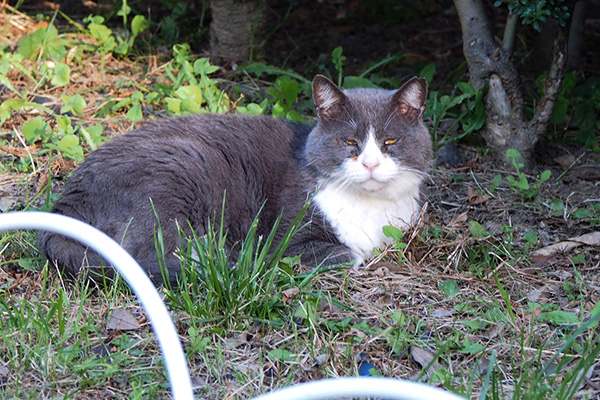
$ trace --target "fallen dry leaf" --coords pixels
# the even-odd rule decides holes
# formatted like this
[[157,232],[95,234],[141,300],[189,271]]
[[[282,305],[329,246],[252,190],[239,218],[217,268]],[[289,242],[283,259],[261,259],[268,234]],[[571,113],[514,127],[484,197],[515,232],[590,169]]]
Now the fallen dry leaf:
[[489,196],[480,194],[476,190],[469,186],[468,189],[468,200],[470,205],[474,205],[483,203],[489,200],[490,198]]
[[298,288],[291,288],[282,292],[282,299],[284,303],[288,303],[289,302],[293,299],[300,293],[300,289]]
[[443,318],[448,317],[453,315],[457,312],[456,311],[452,309],[441,308],[437,308],[432,312],[432,316],[436,318]]
[[115,309],[111,310],[110,317],[107,326],[107,330],[136,330],[140,328],[140,326],[137,320],[133,314],[129,311],[120,307]]
[[403,271],[403,267],[395,263],[384,261],[379,261],[370,265],[368,269],[370,271],[374,271],[375,276],[380,274],[389,275],[389,273],[399,273]]
[[584,245],[596,246],[600,245],[600,231],[597,231],[586,234],[568,239],[545,247],[534,251],[531,256],[543,256],[548,257],[554,254],[561,252],[567,252],[577,247]]
[[476,363],[475,368],[475,372],[480,375],[485,375],[487,372],[489,368],[490,364],[490,360],[486,358],[482,358]]
[[600,172],[598,168],[596,167],[590,167],[586,168],[583,168],[579,170],[575,173],[575,176],[580,179],[588,181],[593,181],[600,180]]
[[570,166],[576,161],[576,157],[574,155],[570,154],[565,154],[552,158],[555,162],[565,168]]
[[449,228],[458,228],[462,227],[464,223],[468,220],[468,211],[465,211],[457,216],[453,219],[452,219],[448,225]]
[[226,340],[226,347],[229,349],[234,349],[246,344],[249,343],[250,337],[248,333],[249,332],[243,332],[238,335],[232,338]]
[[0,378],[8,376],[9,372],[9,369],[6,367],[2,365],[0,365]]
[[431,376],[434,372],[440,368],[439,363],[434,359],[435,355],[433,352],[429,351],[418,346],[413,346],[411,349],[411,355],[416,362],[423,368],[428,368],[425,372],[427,377]]

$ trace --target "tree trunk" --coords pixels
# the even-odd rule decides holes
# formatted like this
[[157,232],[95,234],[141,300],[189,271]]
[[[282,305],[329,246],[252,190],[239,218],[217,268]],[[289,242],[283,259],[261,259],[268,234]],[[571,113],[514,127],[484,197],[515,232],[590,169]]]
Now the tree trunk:
[[568,55],[567,70],[571,70],[575,69],[579,66],[582,53],[582,48],[584,37],[584,31],[586,16],[586,0],[581,1],[577,1],[574,7],[570,27],[568,43]]
[[265,5],[265,0],[210,0],[210,6],[212,19],[210,25],[210,40],[211,54],[229,60],[240,60],[247,61],[254,58],[264,39]]
[[523,94],[519,75],[510,53],[512,40],[511,35],[505,35],[504,46],[498,44],[495,40],[481,0],[454,0],[462,28],[464,54],[469,68],[470,82],[477,90],[488,84],[488,92],[485,98],[487,117],[481,133],[494,159],[505,162],[507,149],[516,149],[521,154],[523,163],[530,169],[534,164],[533,156],[535,144],[543,133],[552,115],[553,106],[560,89],[566,59],[564,38],[555,43],[555,59],[545,89],[545,94],[538,106],[534,118],[529,122],[525,116]]

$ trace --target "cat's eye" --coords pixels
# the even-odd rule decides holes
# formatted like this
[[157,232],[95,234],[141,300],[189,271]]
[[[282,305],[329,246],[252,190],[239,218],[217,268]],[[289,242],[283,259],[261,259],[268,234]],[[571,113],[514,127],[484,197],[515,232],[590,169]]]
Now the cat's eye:
[[344,142],[349,145],[351,146],[355,146],[357,145],[357,141],[352,139],[344,139]]
[[399,141],[398,140],[397,138],[391,138],[384,141],[385,146],[386,145],[390,145],[395,143]]

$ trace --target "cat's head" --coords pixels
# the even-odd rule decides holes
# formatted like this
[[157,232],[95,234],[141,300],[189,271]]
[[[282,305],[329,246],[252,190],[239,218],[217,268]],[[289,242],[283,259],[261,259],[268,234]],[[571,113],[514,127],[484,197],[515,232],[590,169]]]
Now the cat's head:
[[358,89],[342,90],[324,76],[318,75],[313,79],[313,95],[318,122],[309,137],[305,152],[307,163],[318,172],[321,181],[354,189],[367,193],[380,193],[394,196],[406,190],[418,189],[429,168],[432,150],[430,134],[422,122],[428,86],[423,78],[411,78],[400,89],[393,91],[378,89]]

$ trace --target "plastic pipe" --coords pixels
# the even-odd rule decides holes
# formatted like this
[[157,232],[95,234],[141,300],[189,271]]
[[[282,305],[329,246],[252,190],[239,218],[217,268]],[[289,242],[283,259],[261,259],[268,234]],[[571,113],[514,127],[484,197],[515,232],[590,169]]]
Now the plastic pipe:
[[368,397],[383,398],[387,400],[465,400],[464,398],[449,392],[420,383],[389,378],[371,377],[345,377],[347,378],[327,379],[305,383],[288,387],[256,397],[254,400],[327,400],[347,398]]
[[141,302],[149,317],[163,354],[174,400],[193,400],[193,394],[189,372],[186,360],[177,332],[166,307],[151,281],[139,265],[123,248],[107,235],[93,227],[78,220],[58,214],[39,212],[13,212],[0,215],[0,231],[9,230],[22,230],[29,229],[50,231],[66,236],[84,244],[95,250],[116,269],[130,286]]

